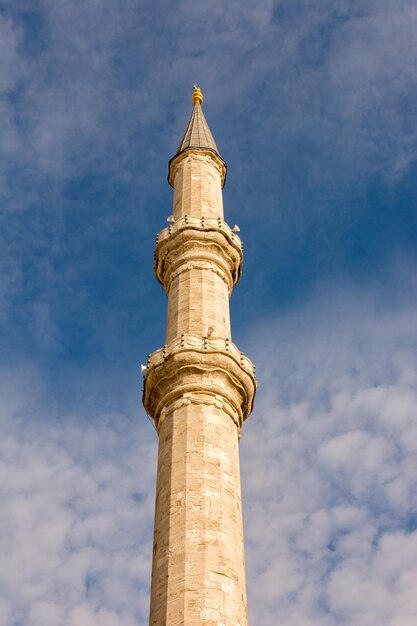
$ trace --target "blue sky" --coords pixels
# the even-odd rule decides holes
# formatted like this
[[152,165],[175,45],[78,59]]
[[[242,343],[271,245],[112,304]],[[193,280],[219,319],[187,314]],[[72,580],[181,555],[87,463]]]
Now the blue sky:
[[138,365],[164,341],[166,301],[151,269],[155,237],[171,213],[172,191],[166,181],[168,159],[174,154],[190,115],[193,82],[203,88],[205,114],[229,171],[223,197],[227,222],[239,225],[245,246],[244,273],[231,301],[234,341],[256,362],[260,385],[254,411],[244,429],[241,447],[250,623],[307,626],[413,626],[417,607],[413,592],[417,586],[416,345],[416,180],[417,10],[412,0],[383,1],[319,0],[238,2],[69,0],[7,1],[0,2],[1,289],[0,296],[3,454],[2,488],[9,513],[1,522],[5,562],[0,626],[143,626],[147,620],[157,437],[140,404],[141,383]]

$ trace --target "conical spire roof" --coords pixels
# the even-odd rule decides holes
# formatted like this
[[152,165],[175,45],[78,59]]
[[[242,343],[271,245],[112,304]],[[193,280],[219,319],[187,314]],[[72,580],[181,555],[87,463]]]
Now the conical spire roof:
[[201,104],[197,102],[194,105],[191,117],[184,135],[176,153],[178,154],[189,148],[205,148],[210,149],[218,153],[218,149],[208,125],[202,110]]
[[209,150],[215,154],[215,158],[219,159],[223,169],[222,180],[222,185],[224,185],[227,167],[220,155],[218,149],[208,125],[201,107],[203,100],[203,96],[201,91],[195,84],[192,96],[193,110],[187,127],[183,137],[174,156],[169,163],[169,168],[168,181],[172,186],[173,183],[171,175],[172,174],[171,165],[175,162],[177,157],[185,151],[194,149]]
[[195,148],[199,148],[212,150],[218,155],[218,149],[207,123],[201,105],[203,101],[203,95],[200,89],[194,84],[194,90],[192,95],[193,111],[186,130],[181,142],[177,150],[176,155],[188,149]]

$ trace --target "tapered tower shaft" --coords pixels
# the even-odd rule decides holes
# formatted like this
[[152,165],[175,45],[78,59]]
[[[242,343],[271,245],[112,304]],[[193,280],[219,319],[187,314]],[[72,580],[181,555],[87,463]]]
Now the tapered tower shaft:
[[150,619],[150,626],[204,625],[246,626],[247,618],[238,441],[242,424],[251,411],[256,386],[253,365],[231,341],[229,298],[233,287],[239,279],[242,261],[242,245],[239,238],[223,220],[222,188],[226,173],[226,165],[220,156],[201,109],[202,95],[196,87],[193,94],[193,112],[183,140],[169,166],[169,181],[174,189],[173,213],[169,226],[158,235],[155,256],[155,273],[168,295],[168,312],[166,342],[163,348],[150,355],[144,380],[144,406],[155,422],[159,440]]

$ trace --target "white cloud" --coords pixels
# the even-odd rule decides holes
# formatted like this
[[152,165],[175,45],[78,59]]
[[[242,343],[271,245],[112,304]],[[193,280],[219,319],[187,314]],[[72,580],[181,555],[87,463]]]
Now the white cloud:
[[[10,19],[0,15],[2,149],[14,176],[4,175],[1,188],[14,212],[38,208],[31,219],[19,221],[2,246],[8,270],[3,272],[5,303],[28,291],[28,265],[39,267],[41,279],[31,295],[29,325],[42,348],[61,345],[51,309],[61,297],[60,287],[80,268],[54,266],[56,247],[65,246],[60,215],[60,181],[90,173],[96,166],[139,181],[143,171],[133,171],[126,161],[146,144],[147,163],[153,163],[148,124],[169,129],[174,147],[178,140],[178,117],[184,115],[184,86],[203,76],[214,114],[220,110],[231,152],[248,155],[238,141],[271,147],[274,177],[295,137],[309,138],[313,147],[307,174],[319,185],[326,179],[355,181],[374,172],[393,179],[409,168],[414,131],[410,125],[410,92],[415,85],[416,9],[410,0],[386,6],[371,1],[356,14],[350,2],[340,2],[338,20],[322,3],[310,3],[310,10],[287,17],[279,12],[286,3],[232,3],[229,8],[185,2],[165,17],[169,35],[156,36],[157,12],[140,21],[135,3],[122,3],[110,15],[107,2],[42,2],[44,47],[37,57],[25,53],[25,32]],[[415,506],[417,440],[414,343],[415,306],[392,307],[360,292],[349,291],[330,298],[323,293],[290,318],[271,320],[255,333],[251,353],[257,363],[261,382],[254,415],[245,427],[242,442],[249,588],[252,624],[308,626],[414,626],[415,553],[417,513]],[[9,514],[1,519],[5,599],[0,601],[0,626],[74,625],[115,626],[147,623],[156,440],[148,425],[139,425],[123,412],[99,416],[84,407],[58,414],[40,375],[25,367],[6,376],[3,397],[4,426],[2,486]],[[35,239],[39,246],[34,263],[25,254]],[[157,145],[166,139],[163,132],[151,138]],[[330,35],[324,48],[320,37],[327,28]],[[100,224],[104,240],[110,223]],[[80,297],[74,289],[67,298]],[[18,87],[16,100],[9,96]]]
[[[258,365],[260,385],[254,414],[245,425],[242,440],[242,462],[248,587],[251,623],[274,626],[281,622],[301,626],[412,626],[415,612],[417,529],[415,441],[417,398],[415,387],[415,303],[382,304],[376,291],[338,290],[329,286],[299,310],[277,318],[252,331],[248,352]],[[128,410],[113,412],[79,405],[76,413],[60,412],[48,398],[48,389],[35,369],[24,367],[3,375],[4,430],[1,481],[8,516],[1,518],[3,591],[1,626],[23,623],[27,626],[72,626],[79,623],[103,626],[146,624],[148,611],[156,438],[148,423],[131,418]]]
[[415,454],[417,408],[415,348],[417,341],[415,329],[416,305],[382,306],[375,291],[339,290],[329,286],[328,294],[324,292],[300,310],[264,324],[253,334],[250,351],[258,367],[260,383],[254,414],[245,426],[242,438],[242,464],[251,622],[274,626],[280,622],[302,626],[319,623],[331,626],[414,626],[416,611],[415,588],[417,577],[417,508],[415,498],[417,483],[417,464]]
[[149,592],[156,439],[148,424],[121,414],[84,418],[73,415],[55,415],[45,394],[32,394],[32,388],[19,384],[16,371],[13,385],[2,395],[10,400],[3,408],[3,428],[4,432],[1,488],[8,513],[1,519],[3,608],[0,623],[5,626],[21,623],[27,626],[70,626],[81,623],[96,626],[131,626],[146,622]]
[[[0,18],[3,31],[3,87],[7,94],[21,82],[18,100],[9,102],[5,116],[6,136],[17,160],[43,175],[51,175],[57,180],[77,175],[97,164],[121,175],[126,168],[125,156],[132,156],[131,134],[146,136],[146,125],[163,121],[165,129],[171,124],[173,147],[178,143],[178,126],[173,124],[171,95],[178,92],[178,86],[202,79],[213,105],[221,103],[226,133],[232,120],[224,117],[225,90],[228,102],[240,102],[232,122],[239,125],[242,113],[254,106],[254,95],[265,94],[256,100],[262,119],[261,125],[256,114],[245,120],[246,132],[238,135],[253,141],[253,131],[260,145],[270,144],[277,155],[283,143],[298,141],[300,134],[315,146],[314,158],[309,163],[311,177],[324,178],[324,165],[336,174],[331,162],[337,157],[338,176],[356,176],[359,166],[363,172],[377,171],[390,176],[400,176],[409,168],[415,136],[410,120],[412,92],[417,80],[414,59],[416,50],[415,29],[417,14],[413,1],[407,0],[382,8],[379,2],[369,2],[358,11],[350,2],[340,3],[337,8],[319,3],[304,3],[295,11],[289,2],[277,2],[243,3],[211,3],[209,7],[183,0],[176,10],[163,12],[164,37],[158,37],[160,14],[128,2],[111,9],[101,0],[90,2],[45,2],[37,8],[42,48],[36,56],[24,50],[30,36],[18,22],[6,17]],[[184,99],[175,100],[174,113],[184,116]],[[148,151],[166,135],[149,137]],[[162,84],[168,98],[165,105],[159,91]],[[339,168],[349,163],[351,170]],[[120,54],[125,64],[120,66]]]

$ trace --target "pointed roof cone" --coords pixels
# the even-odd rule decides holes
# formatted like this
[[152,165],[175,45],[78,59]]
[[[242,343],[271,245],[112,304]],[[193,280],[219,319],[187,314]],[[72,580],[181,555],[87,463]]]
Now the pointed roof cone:
[[207,148],[213,150],[218,154],[218,149],[207,123],[201,105],[203,101],[203,96],[201,91],[195,84],[192,98],[192,102],[194,106],[192,114],[183,138],[177,150],[176,155],[187,149],[192,148]]
[[225,169],[223,180],[223,186],[226,170],[226,164],[220,156],[218,149],[208,125],[203,112],[201,105],[203,101],[203,96],[201,91],[195,84],[192,96],[193,110],[186,130],[174,157],[170,160],[168,180],[172,186],[171,173],[171,165],[177,157],[185,151],[195,149],[209,151],[213,152],[221,162]]

